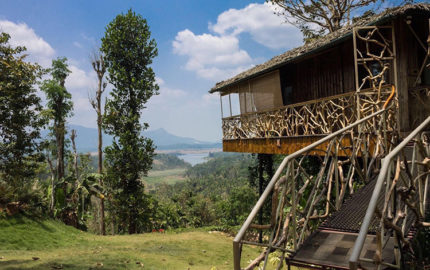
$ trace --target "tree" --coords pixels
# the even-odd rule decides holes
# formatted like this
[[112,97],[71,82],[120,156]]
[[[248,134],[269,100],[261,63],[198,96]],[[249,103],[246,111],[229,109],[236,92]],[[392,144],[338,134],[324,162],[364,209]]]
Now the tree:
[[25,181],[34,176],[37,165],[35,161],[40,160],[38,139],[40,136],[40,130],[43,126],[44,122],[41,116],[42,108],[40,104],[40,99],[36,94],[35,84],[42,74],[40,66],[36,64],[25,62],[26,55],[21,53],[26,51],[25,47],[12,47],[8,44],[10,37],[7,33],[0,33],[0,174],[0,178],[5,180],[14,187],[19,188],[26,184]]
[[[97,89],[95,94],[95,98],[90,98],[90,102],[97,115],[98,139],[98,173],[101,174],[103,173],[103,154],[102,147],[103,143],[102,138],[102,115],[103,115],[101,98],[103,93],[106,89],[107,83],[103,81],[104,76],[106,72],[106,68],[102,54],[94,54],[93,58],[91,62],[93,68],[97,75],[98,80],[98,84]],[[105,235],[105,230],[104,198],[101,198],[100,205],[100,213],[101,211],[100,220],[100,230],[102,235]],[[103,187],[103,183],[98,183]],[[100,181],[103,178],[99,177]]]
[[[58,181],[64,178],[65,139],[66,129],[65,127],[66,119],[72,115],[73,111],[73,104],[71,100],[71,95],[65,87],[65,80],[70,72],[67,63],[67,58],[59,58],[52,61],[52,67],[48,71],[52,77],[51,79],[44,80],[41,86],[41,90],[46,94],[49,119],[53,121],[50,128],[55,138],[55,149],[57,161],[56,164],[56,177]],[[65,185],[63,188],[64,194],[66,194]],[[52,163],[50,163],[50,167],[52,167]]]
[[119,226],[122,231],[127,225],[129,234],[141,231],[142,226],[138,226],[138,221],[144,217],[147,206],[147,197],[144,193],[144,186],[139,177],[146,176],[151,166],[154,153],[154,146],[152,140],[141,136],[141,132],[149,127],[147,123],[140,124],[141,111],[145,108],[145,104],[151,96],[158,93],[158,87],[155,81],[155,74],[150,66],[154,57],[158,55],[155,40],[151,39],[149,27],[145,19],[131,10],[124,14],[119,14],[106,28],[105,35],[102,39],[101,51],[104,55],[104,59],[108,72],[108,80],[114,87],[106,104],[103,122],[106,132],[114,137],[113,144],[105,149],[107,170],[107,181],[113,191],[113,210],[120,222]]
[[[328,32],[334,32],[343,26],[352,22],[351,15],[355,14],[357,11],[365,16],[371,15],[378,5],[385,2],[385,0],[312,0],[308,1],[298,0],[266,0],[269,2],[278,5],[281,9],[280,15],[284,15],[287,21],[298,27],[302,32],[304,36],[304,40],[307,42]],[[402,4],[408,2],[413,2],[413,0],[401,0],[399,1],[393,1],[397,4]]]

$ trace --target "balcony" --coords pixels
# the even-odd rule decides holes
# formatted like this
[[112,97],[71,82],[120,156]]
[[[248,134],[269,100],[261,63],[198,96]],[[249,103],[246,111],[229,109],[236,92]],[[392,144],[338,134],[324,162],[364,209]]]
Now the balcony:
[[[379,91],[371,90],[364,90],[360,92],[351,92],[311,101],[284,106],[274,110],[255,112],[222,118],[223,144],[224,151],[239,152],[268,153],[282,153],[287,154],[299,147],[309,144],[321,137],[345,127],[359,119],[367,116],[381,109],[386,101],[392,93],[391,86],[387,85]],[[395,111],[394,107],[386,117],[387,130],[394,130],[396,126]],[[377,123],[370,123],[359,132],[373,132],[372,125]],[[375,118],[374,122],[380,120]]]

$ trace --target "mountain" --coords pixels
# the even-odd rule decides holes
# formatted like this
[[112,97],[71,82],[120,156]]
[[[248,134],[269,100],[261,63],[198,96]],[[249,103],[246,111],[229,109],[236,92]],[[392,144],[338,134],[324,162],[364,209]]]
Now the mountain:
[[[196,149],[219,148],[221,147],[221,143],[200,141],[193,138],[177,136],[167,132],[165,129],[161,128],[160,129],[144,131],[142,135],[152,139],[158,150],[168,150],[172,149],[176,150],[183,149]],[[75,129],[77,133],[76,143],[78,152],[93,152],[97,151],[97,128],[90,128],[77,125],[68,125],[68,131]],[[112,136],[103,133],[103,146],[109,146],[112,142]],[[42,133],[42,137],[46,137],[49,131],[45,130]]]
[[143,135],[152,139],[156,145],[161,146],[171,145],[182,144],[191,144],[189,145],[198,144],[211,144],[211,142],[205,142],[197,140],[192,138],[186,137],[182,137],[178,136],[168,133],[165,129],[161,128],[154,130],[148,130],[143,132]]

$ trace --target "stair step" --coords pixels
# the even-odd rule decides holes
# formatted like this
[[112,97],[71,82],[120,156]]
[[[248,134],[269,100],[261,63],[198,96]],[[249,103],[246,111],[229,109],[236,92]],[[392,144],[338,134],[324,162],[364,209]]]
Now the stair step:
[[[286,261],[291,265],[313,268],[322,267],[320,268],[328,267],[338,269],[349,269],[349,264],[348,260],[352,251],[353,246],[358,234],[345,232],[323,230],[319,230],[308,238],[296,254]],[[368,234],[366,238],[361,255],[362,258],[373,259],[376,248],[376,236]],[[391,264],[394,260],[394,241],[392,236],[383,251],[383,261]],[[366,269],[371,269],[375,268],[375,265],[371,263],[362,263],[362,266]]]
[[[332,214],[320,227],[320,229],[334,230],[346,232],[351,232],[358,233],[367,210],[367,207],[370,201],[376,181],[376,179],[374,179],[365,186],[352,195],[345,201],[340,210]],[[374,217],[369,228],[369,233],[375,233],[378,226],[378,220]],[[382,208],[384,202],[384,198],[382,192],[378,199],[378,208]]]
[[[334,213],[325,221],[319,226],[318,230],[308,237],[304,243],[296,253],[287,260],[288,264],[310,268],[321,268],[328,267],[338,269],[349,269],[349,257],[363,220],[376,182],[376,177],[367,184],[349,197],[338,211]],[[379,220],[374,216],[370,224],[369,231],[364,244],[361,255],[362,258],[373,259],[376,248],[376,231],[378,227]],[[389,263],[393,263],[394,259],[394,249],[393,238],[392,236],[383,250],[383,261]],[[414,220],[413,215],[409,215],[409,218],[406,224],[406,231],[410,230]],[[377,208],[382,209],[384,201],[384,195],[382,192],[378,199]],[[374,269],[375,265],[371,263],[362,263],[363,269]]]

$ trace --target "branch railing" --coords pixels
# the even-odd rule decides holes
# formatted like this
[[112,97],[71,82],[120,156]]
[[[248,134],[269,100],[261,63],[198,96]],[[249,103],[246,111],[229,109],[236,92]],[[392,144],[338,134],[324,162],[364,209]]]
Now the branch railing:
[[[227,117],[222,119],[223,140],[238,139],[247,139],[277,137],[294,136],[321,135],[326,135],[346,127],[359,119],[367,116],[379,110],[384,102],[390,94],[390,84],[379,88],[379,91],[371,90],[363,90],[360,92],[352,92],[311,101],[289,105],[275,110],[247,113],[235,116]],[[360,100],[359,104],[356,100]]]
[[[393,108],[397,103],[393,102],[389,107],[379,110],[344,127],[308,146],[284,158],[279,167],[233,241],[234,269],[237,270],[241,269],[241,255],[242,245],[253,245],[266,247],[256,259],[250,262],[245,269],[253,269],[264,261],[264,269],[266,268],[270,254],[275,251],[280,252],[277,261],[277,269],[281,268],[285,258],[297,251],[309,235],[333,212],[339,209],[348,195],[354,193],[358,186],[366,184],[379,167],[380,159],[388,153],[395,140],[396,123]],[[270,224],[262,225],[251,224],[265,203],[265,202],[272,199]],[[257,243],[253,238],[252,230],[261,230],[268,229],[263,238],[264,243]],[[311,155],[319,160],[320,167],[316,169],[309,165]],[[339,158],[344,155],[348,158]]]
[[[355,243],[349,261],[350,269],[356,269],[360,266],[360,262],[372,262],[380,269],[385,266],[401,269],[402,249],[410,249],[411,244],[408,238],[408,233],[411,227],[419,228],[423,226],[430,226],[430,223],[424,220],[425,216],[428,188],[430,176],[430,134],[428,131],[430,128],[430,117],[428,117],[396,147],[384,158],[381,169],[358,236]],[[368,233],[370,224],[374,222],[374,218],[377,218],[377,249],[373,259],[368,259],[360,257],[366,237]],[[383,250],[390,238],[394,238],[395,250],[395,262],[387,262],[383,261],[382,255]],[[381,195],[383,199],[383,205],[378,205],[378,200]]]

